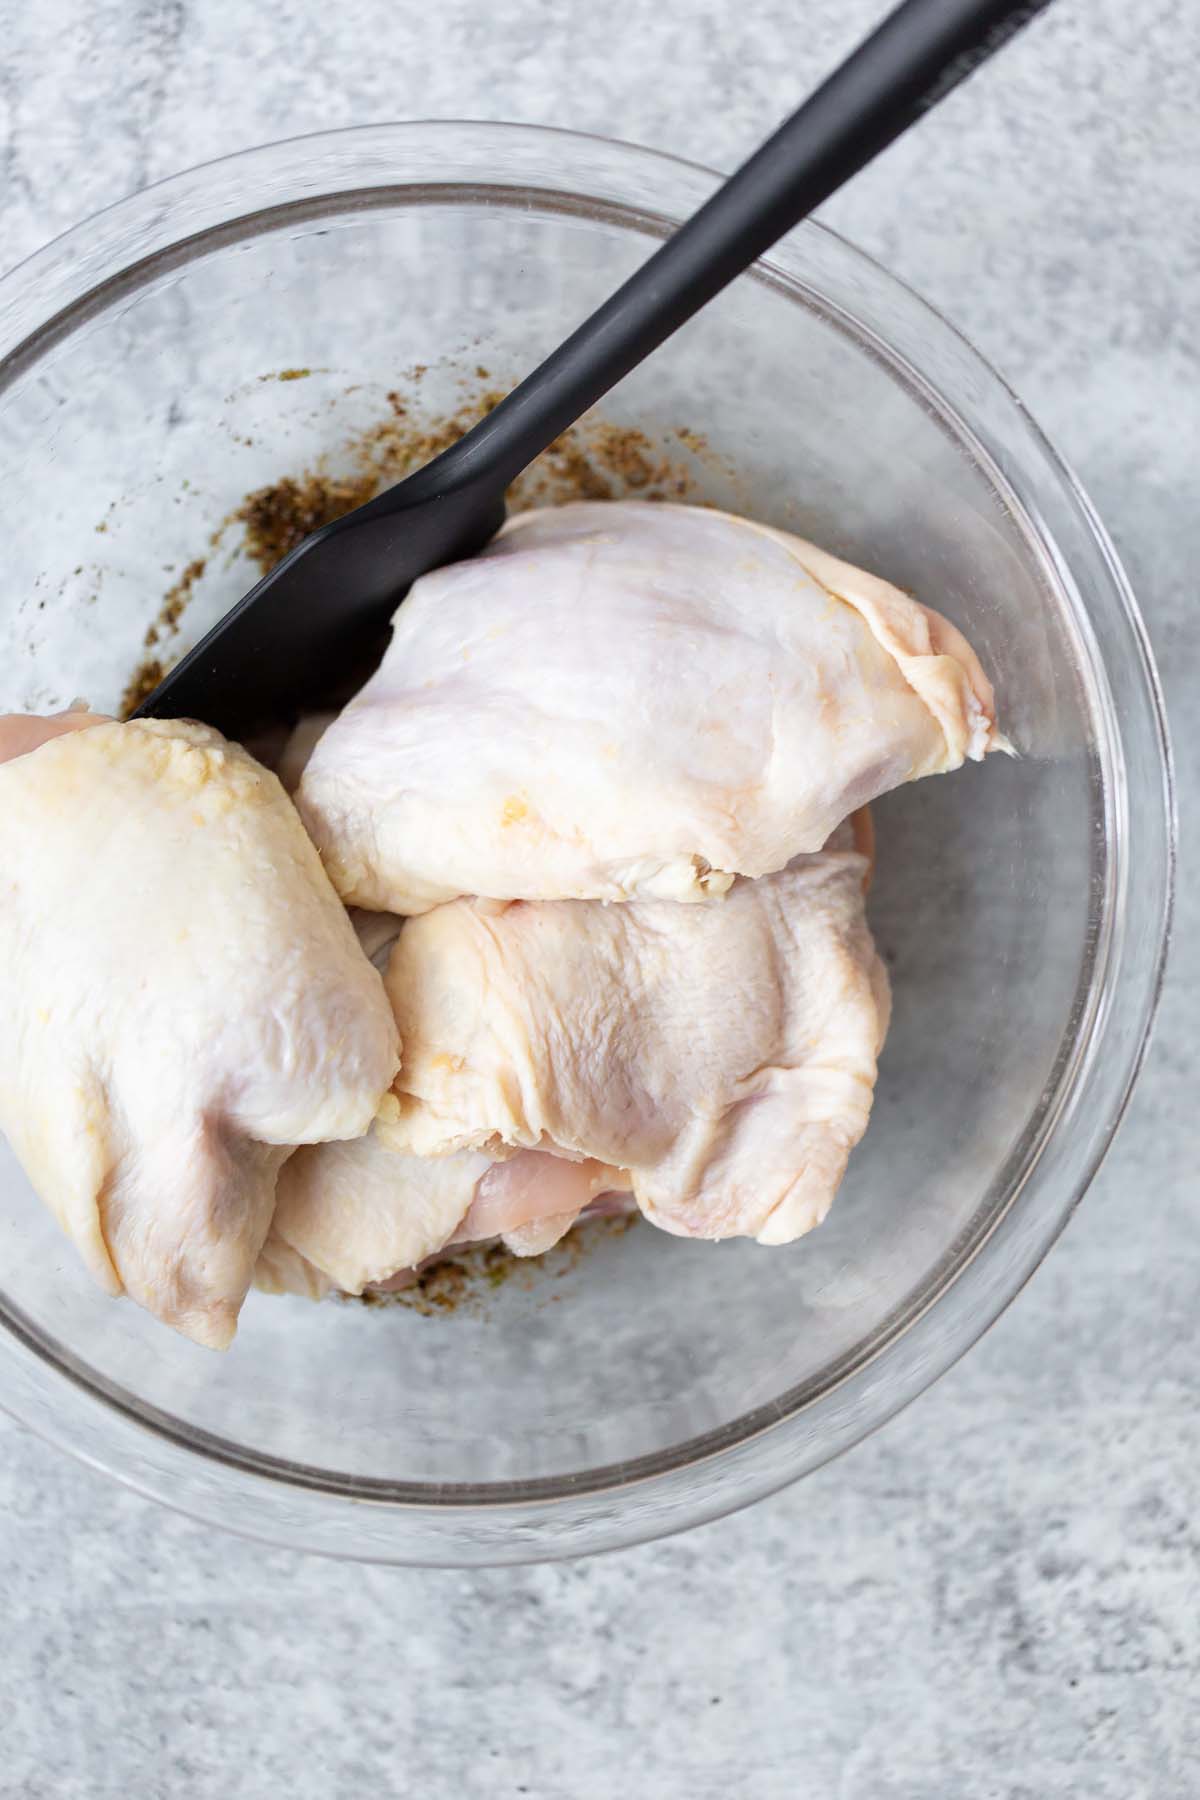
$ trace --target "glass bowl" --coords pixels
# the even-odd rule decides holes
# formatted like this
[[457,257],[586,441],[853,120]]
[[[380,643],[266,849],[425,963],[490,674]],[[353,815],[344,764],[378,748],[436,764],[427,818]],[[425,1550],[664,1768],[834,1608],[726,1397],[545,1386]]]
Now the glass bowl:
[[[789,527],[913,590],[963,627],[996,681],[1001,720],[1021,754],[903,789],[876,806],[879,864],[870,913],[896,989],[874,1118],[827,1224],[791,1249],[684,1243],[639,1225],[450,1312],[252,1297],[229,1355],[206,1353],[95,1290],[5,1149],[0,1148],[0,1401],[30,1426],[137,1488],[196,1516],[273,1542],[367,1560],[469,1564],[543,1558],[617,1546],[689,1525],[767,1494],[850,1446],[931,1383],[1001,1312],[1062,1229],[1110,1142],[1144,1052],[1167,945],[1172,869],[1171,765],[1158,686],[1134,599],[1086,497],[1019,403],[962,338],[916,296],[828,230],[806,225],[626,382],[601,410],[605,429],[640,432],[688,494]],[[152,631],[163,654],[186,646],[254,573],[224,522],[251,489],[375,441],[389,421],[437,420],[530,367],[716,185],[711,173],[638,148],[526,127],[446,123],[372,127],[275,145],[172,178],[74,229],[0,283],[0,526],[7,570],[0,612],[0,708],[115,704]],[[610,455],[604,485],[637,492],[646,468]]]

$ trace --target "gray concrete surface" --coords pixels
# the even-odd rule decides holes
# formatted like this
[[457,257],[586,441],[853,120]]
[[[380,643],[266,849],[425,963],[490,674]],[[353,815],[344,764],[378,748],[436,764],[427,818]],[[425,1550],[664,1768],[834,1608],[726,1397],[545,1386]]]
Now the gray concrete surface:
[[[1173,707],[1185,848],[1174,960],[1154,1052],[1118,1146],[1065,1239],[1007,1315],[963,1365],[875,1439],[793,1492],[684,1538],[587,1564],[467,1575],[343,1568],[230,1540],[148,1505],[0,1421],[0,1794],[26,1800],[391,1793],[432,1797],[828,1796],[843,1800],[1184,1800],[1200,1791],[1195,1702],[1200,1661],[1200,1332],[1197,1328],[1196,1039],[1200,912],[1189,845],[1200,805],[1197,500],[1200,120],[1194,102],[1200,11],[1187,0],[1064,0],[1014,48],[827,210],[828,217],[938,303],[1006,374],[1079,470],[1115,536],[1141,598]],[[470,115],[552,122],[628,137],[729,167],[880,10],[877,0],[611,0],[392,0],[89,0],[0,1],[0,266],[138,185],[205,158],[302,130],[404,116]]]

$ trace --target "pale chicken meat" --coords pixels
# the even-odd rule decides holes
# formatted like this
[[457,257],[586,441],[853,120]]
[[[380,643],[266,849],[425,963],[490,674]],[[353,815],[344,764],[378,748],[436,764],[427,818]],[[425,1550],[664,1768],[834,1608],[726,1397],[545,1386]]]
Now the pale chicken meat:
[[272,765],[286,791],[291,795],[295,794],[315,747],[337,715],[331,712],[320,711],[303,715],[287,736],[278,757],[272,760]]
[[585,1157],[577,1160],[536,1150],[525,1150],[504,1161],[493,1163],[476,1187],[472,1204],[454,1235],[461,1242],[477,1242],[500,1238],[513,1253],[522,1256],[540,1255],[565,1236],[580,1216],[593,1213],[598,1201],[626,1193],[632,1185],[627,1172]]
[[895,588],[786,533],[708,509],[638,502],[571,504],[514,518],[480,556],[419,579],[395,617],[391,645],[377,673],[313,745],[297,791],[299,809],[346,903],[411,915],[457,897],[700,901],[727,891],[736,875],[763,876],[822,846],[838,822],[880,793],[999,748],[991,688],[971,648],[948,621]]
[[414,1156],[393,1148],[377,1129],[354,1142],[315,1145],[298,1150],[281,1171],[272,1228],[255,1277],[260,1288],[315,1297],[334,1289],[353,1295],[385,1285],[446,1249],[499,1239],[518,1256],[540,1255],[562,1237],[599,1196],[628,1188],[628,1177],[590,1161],[574,1161],[535,1151],[523,1151],[502,1162],[471,1150],[440,1157]]
[[253,1277],[253,1286],[261,1292],[272,1295],[292,1295],[313,1301],[320,1300],[339,1291],[337,1283],[278,1235],[273,1223],[258,1255]]
[[343,1292],[357,1293],[425,1260],[447,1244],[470,1207],[476,1186],[491,1160],[477,1153],[425,1160],[401,1155],[381,1145],[374,1132],[355,1141],[298,1149],[281,1173],[270,1244],[282,1242]]
[[613,907],[597,901],[517,902],[501,908],[460,899],[407,923],[391,953],[386,980],[406,1050],[394,1101],[382,1108],[378,1135],[399,1150],[425,1158],[525,1148],[551,1150],[626,1172],[638,1205],[655,1224],[680,1235],[708,1238],[748,1235],[770,1244],[788,1242],[822,1221],[853,1149],[866,1127],[889,1008],[887,979],[865,921],[866,858],[850,848],[798,858],[786,871],[735,884],[721,905],[689,906],[654,900]]
[[114,1295],[123,1291],[201,1345],[228,1344],[272,1218],[278,1172],[294,1145],[364,1134],[399,1067],[398,1035],[386,994],[277,779],[204,725],[154,721],[116,723],[78,714],[38,725],[23,717],[0,722],[0,873],[0,1121],[33,1185],[73,1239],[95,1277]]

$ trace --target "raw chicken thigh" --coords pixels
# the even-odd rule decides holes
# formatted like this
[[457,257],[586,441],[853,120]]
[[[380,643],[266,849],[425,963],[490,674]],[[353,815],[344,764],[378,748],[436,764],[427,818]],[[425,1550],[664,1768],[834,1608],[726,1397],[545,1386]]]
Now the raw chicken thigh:
[[515,1147],[551,1149],[629,1172],[634,1198],[653,1223],[680,1235],[708,1238],[749,1235],[771,1244],[787,1242],[817,1225],[827,1212],[851,1150],[865,1131],[889,1008],[887,979],[864,920],[865,857],[850,849],[799,857],[785,872],[735,884],[722,905],[685,906],[654,900],[615,907],[594,901],[518,902],[503,908],[460,900],[407,923],[392,952],[386,980],[406,1049],[395,1106],[385,1103],[377,1133],[400,1150],[426,1156]]
[[500,1163],[471,1150],[443,1157],[418,1157],[393,1149],[377,1129],[355,1142],[325,1144],[299,1149],[280,1174],[274,1223],[255,1279],[268,1290],[310,1293],[333,1287],[354,1295],[414,1268],[447,1247],[501,1238],[517,1255],[536,1255],[551,1247],[600,1193],[629,1185],[620,1172],[529,1150]]
[[[496,1163],[473,1149],[439,1156],[412,1155],[393,1147],[388,1125],[355,1143],[318,1145],[299,1150],[281,1172],[274,1223],[255,1278],[261,1288],[316,1296],[335,1288],[353,1294],[382,1285],[449,1248],[498,1238],[517,1255],[541,1255],[580,1219],[593,1214],[602,1195],[604,1211],[621,1206],[632,1179],[626,1171],[591,1159],[569,1160],[562,1155],[527,1149]],[[402,922],[389,915],[364,912],[354,916],[360,943],[378,966],[385,966]],[[826,849],[863,852],[855,866],[865,875],[873,854],[870,818],[864,810],[837,830]],[[397,1115],[396,1103],[385,1101],[380,1112],[385,1117]],[[576,916],[586,921],[593,909],[580,906]]]
[[519,1255],[538,1255],[591,1212],[632,1207],[675,1235],[788,1243],[823,1220],[868,1120],[889,1010],[888,982],[864,918],[872,845],[865,803],[891,788],[1002,748],[989,684],[970,646],[946,620],[889,585],[783,532],[703,508],[583,502],[515,518],[479,557],[420,579],[398,613],[385,661],[348,708],[274,733],[283,782],[202,724],[102,719],[79,705],[52,719],[0,719],[0,1128],[97,1278],[205,1346],[228,1345],[249,1286],[313,1296],[399,1283],[451,1246],[500,1239]]
[[570,1160],[560,1155],[524,1149],[509,1160],[494,1163],[478,1184],[471,1206],[455,1234],[458,1241],[477,1242],[499,1237],[518,1256],[540,1255],[563,1237],[581,1214],[592,1214],[600,1200],[627,1193],[631,1185],[628,1173],[590,1159]]
[[0,715],[0,765],[28,753],[55,738],[99,724],[112,722],[107,715],[93,713],[80,702],[63,712],[47,716],[20,714]]
[[434,1159],[407,1158],[381,1146],[374,1132],[353,1142],[321,1145],[298,1150],[281,1174],[272,1233],[345,1292],[356,1293],[424,1260],[447,1244],[469,1209],[477,1182],[490,1165],[490,1159],[477,1153]]
[[972,650],[951,624],[894,588],[783,532],[703,508],[639,502],[573,504],[516,517],[478,558],[423,576],[396,615],[392,643],[379,670],[315,744],[298,789],[298,805],[336,887],[348,904],[415,915],[454,897],[700,900],[727,891],[735,875],[763,876],[822,846],[839,821],[878,794],[999,747],[990,686]]
[[228,1344],[272,1216],[277,1175],[292,1145],[365,1133],[399,1065],[398,1037],[385,993],[276,778],[207,726],[176,722],[114,723],[75,713],[69,721],[0,720],[0,825],[0,1121],[34,1185],[108,1291],[123,1292],[202,1345]]

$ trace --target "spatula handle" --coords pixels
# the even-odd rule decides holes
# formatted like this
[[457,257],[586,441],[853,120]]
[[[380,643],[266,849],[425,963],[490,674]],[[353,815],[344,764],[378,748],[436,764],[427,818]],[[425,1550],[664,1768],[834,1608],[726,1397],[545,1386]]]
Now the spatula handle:
[[777,132],[586,321],[442,460],[455,465],[455,478],[507,483],[577,418],[742,271],[948,93],[1047,5],[1050,0],[904,0]]

